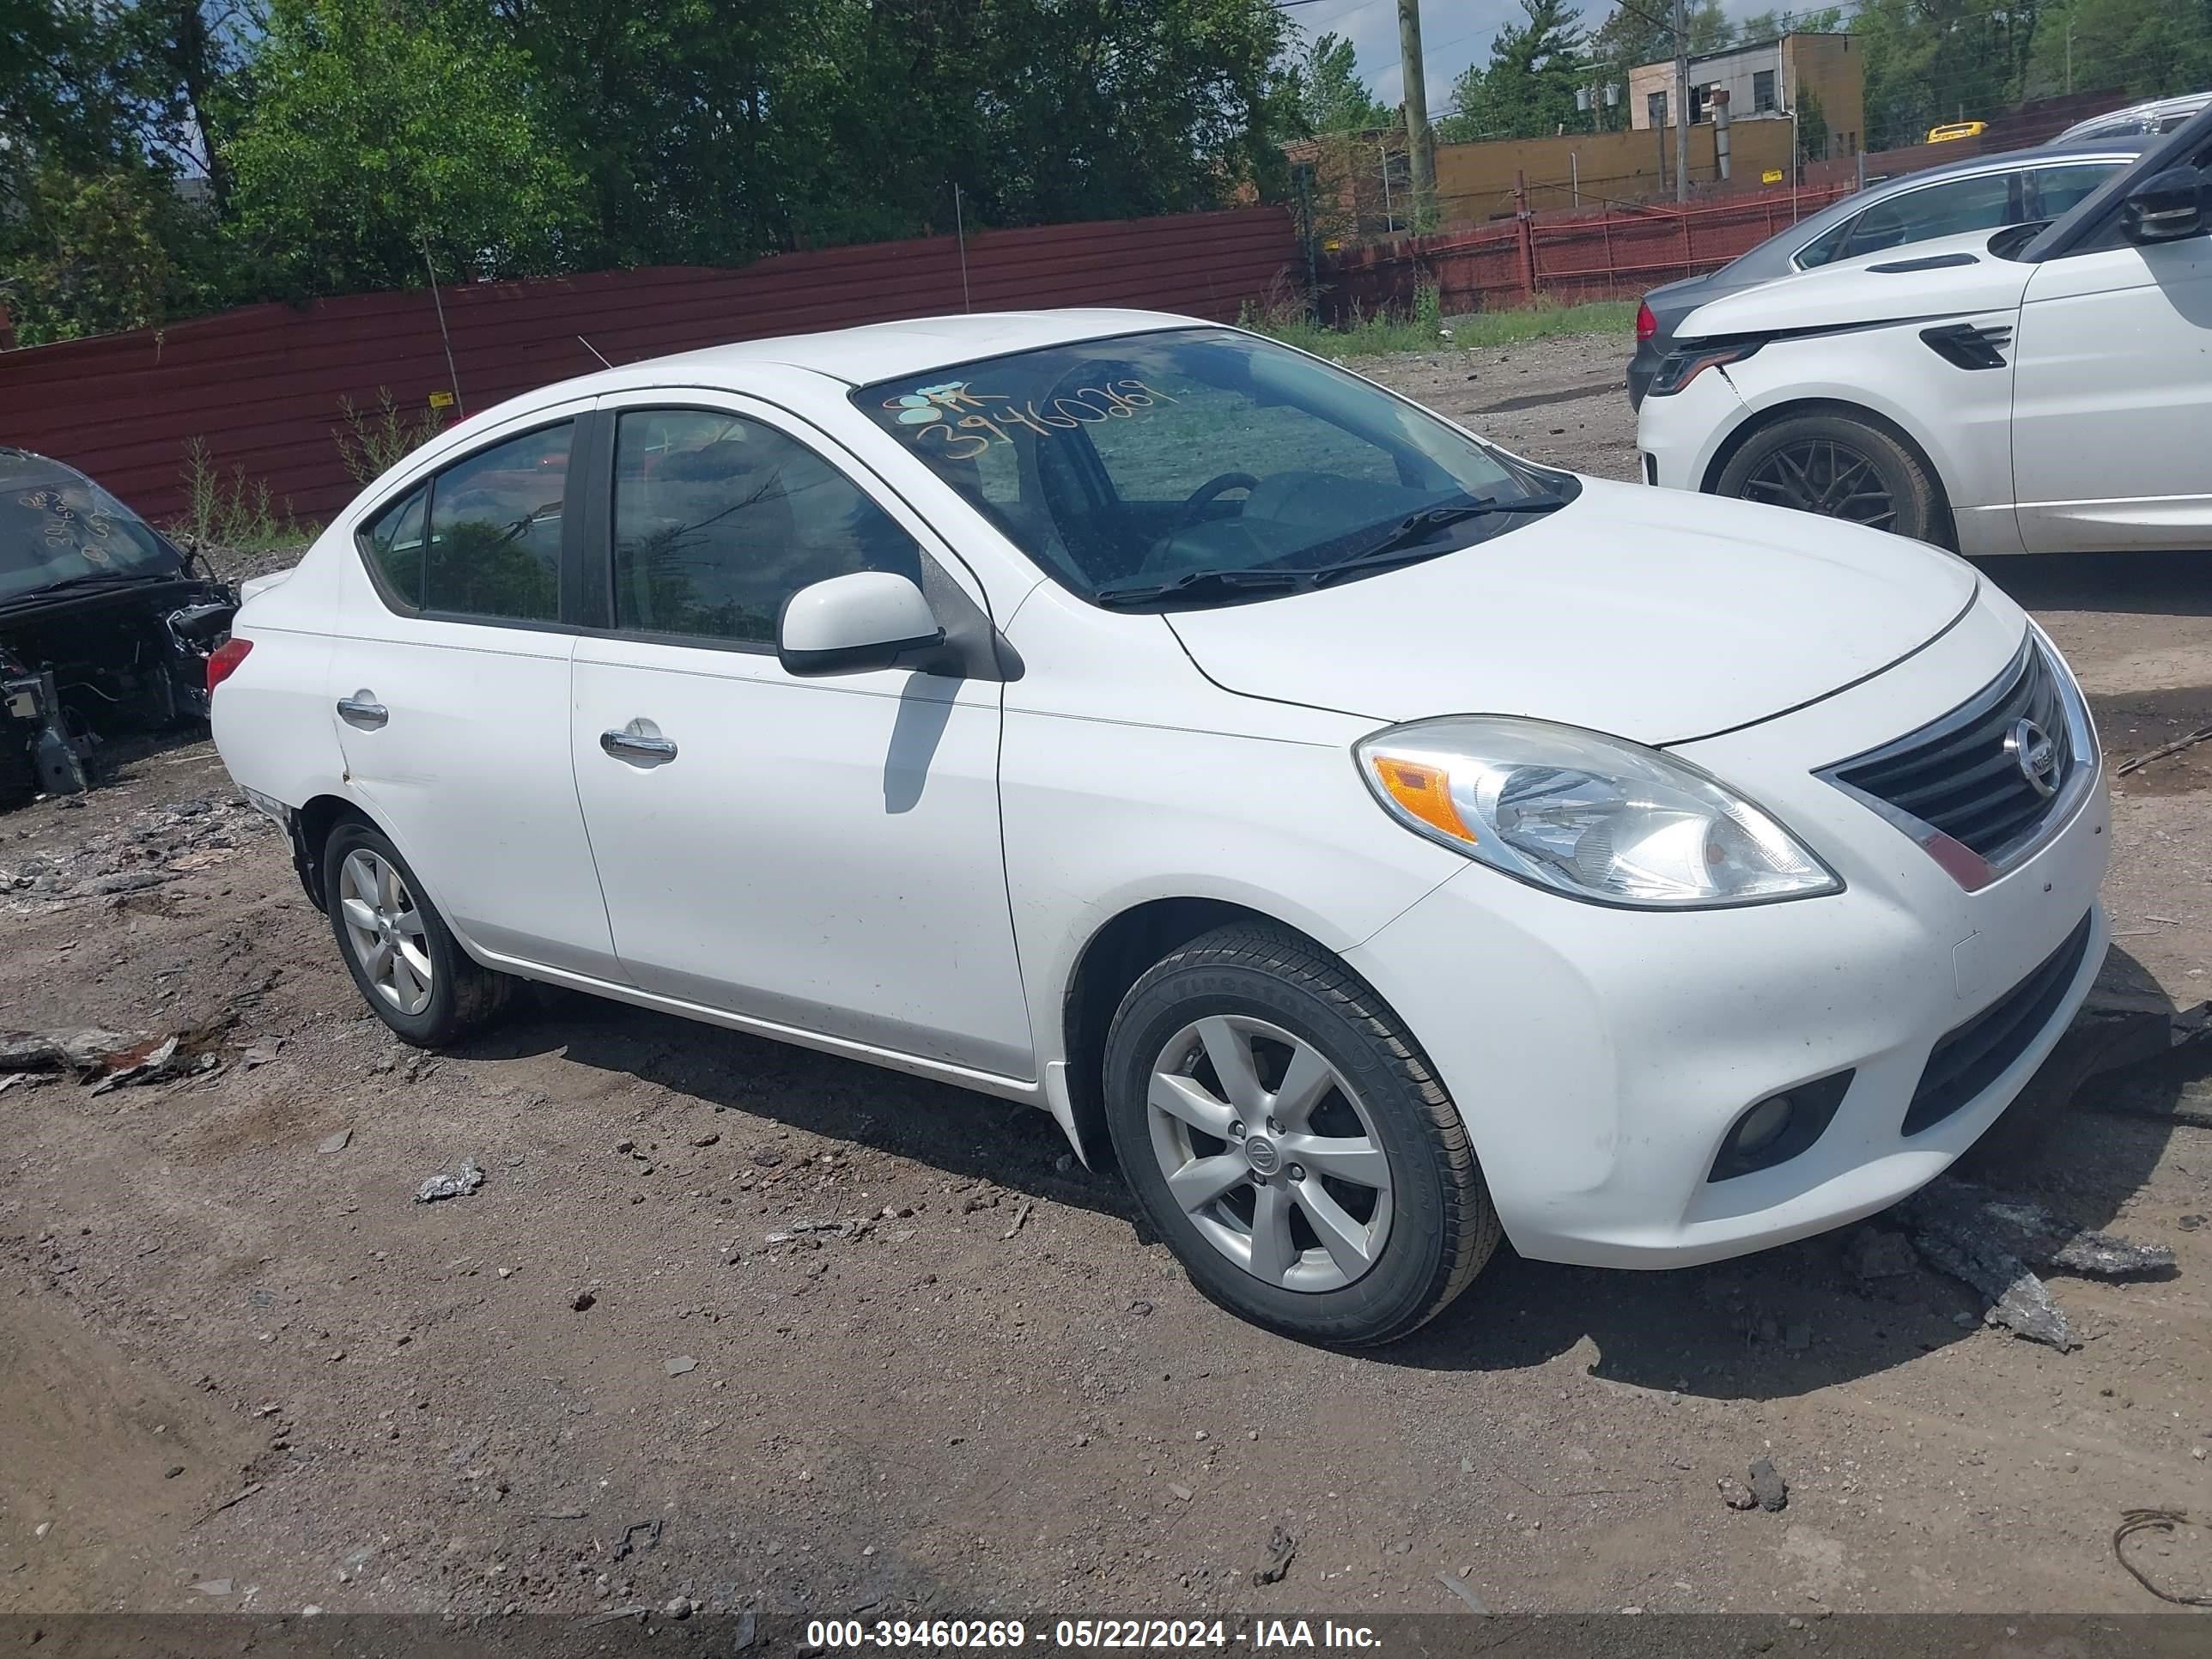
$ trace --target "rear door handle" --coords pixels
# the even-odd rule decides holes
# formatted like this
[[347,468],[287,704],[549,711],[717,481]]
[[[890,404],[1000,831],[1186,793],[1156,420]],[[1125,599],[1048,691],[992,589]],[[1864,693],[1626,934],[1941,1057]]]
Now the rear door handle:
[[374,693],[363,688],[348,697],[338,700],[336,704],[337,712],[343,720],[359,729],[374,730],[384,726],[389,720],[389,709],[374,699]]
[[657,726],[648,720],[633,720],[625,728],[604,732],[599,740],[603,751],[613,758],[659,763],[673,760],[678,753],[675,742],[659,735]]

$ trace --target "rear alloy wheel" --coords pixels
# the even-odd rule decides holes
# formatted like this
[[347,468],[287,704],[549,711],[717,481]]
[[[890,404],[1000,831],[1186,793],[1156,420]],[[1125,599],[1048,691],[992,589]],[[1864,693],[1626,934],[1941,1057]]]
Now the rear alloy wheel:
[[1390,1341],[1424,1323],[1461,1292],[1496,1246],[1500,1232],[1462,1123],[1415,1044],[1370,986],[1316,945],[1289,932],[1254,925],[1223,928],[1173,952],[1139,979],[1125,999],[1109,1033],[1105,1073],[1108,1123],[1126,1176],[1148,1218],[1206,1296],[1252,1322],[1304,1340],[1352,1345]]
[[422,891],[411,870],[386,837],[366,823],[352,820],[337,825],[324,849],[324,888],[334,936],[354,981],[373,1012],[409,1043],[428,1048],[445,1046],[488,1021],[507,1006],[517,981],[482,966],[469,957]]
[[397,865],[365,846],[350,850],[340,865],[337,919],[346,932],[351,955],[368,982],[372,998],[408,1017],[420,1016],[430,1004],[436,972],[428,951],[427,923]]
[[1811,415],[1783,420],[1754,434],[1728,462],[1716,487],[1717,495],[1808,512],[1926,541],[1948,543],[1948,531],[1936,486],[1917,457],[1887,432],[1869,423],[1842,415]]

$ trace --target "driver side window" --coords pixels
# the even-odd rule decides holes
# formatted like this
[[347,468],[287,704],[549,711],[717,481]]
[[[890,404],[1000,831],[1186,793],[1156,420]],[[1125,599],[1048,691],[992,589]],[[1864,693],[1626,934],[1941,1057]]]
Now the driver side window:
[[773,646],[781,607],[791,594],[817,581],[861,570],[889,570],[920,581],[921,554],[915,540],[842,472],[790,436],[736,414],[682,409],[644,409],[623,411],[617,427],[613,507],[615,613],[617,628],[645,633],[710,638],[749,646]]

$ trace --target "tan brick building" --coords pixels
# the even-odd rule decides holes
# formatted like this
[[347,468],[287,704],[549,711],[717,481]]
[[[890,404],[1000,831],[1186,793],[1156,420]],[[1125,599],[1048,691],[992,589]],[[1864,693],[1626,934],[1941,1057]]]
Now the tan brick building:
[[[1790,120],[1793,112],[1808,117],[1816,107],[1826,130],[1820,159],[1854,155],[1863,146],[1863,45],[1850,34],[1797,33],[1692,58],[1689,67],[1689,120],[1693,126],[1711,122],[1715,92],[1725,92],[1732,124]],[[1629,73],[1627,94],[1632,127],[1639,131],[1673,127],[1680,114],[1674,107],[1674,64],[1668,60],[1637,66]]]

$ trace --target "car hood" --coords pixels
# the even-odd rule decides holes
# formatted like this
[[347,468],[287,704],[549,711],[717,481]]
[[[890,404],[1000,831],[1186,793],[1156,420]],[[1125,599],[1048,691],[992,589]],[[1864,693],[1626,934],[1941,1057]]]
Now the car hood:
[[1458,712],[1521,715],[1575,725],[1656,745],[1712,735],[1796,708],[1879,672],[1938,635],[1972,604],[1978,579],[1966,562],[1917,542],[1819,517],[1698,495],[1587,479],[1573,504],[1452,554],[1325,588],[1243,605],[1170,612],[1166,619],[1202,672],[1230,691],[1394,722]]
[[1983,230],[1931,240],[1827,265],[1720,295],[1698,308],[1677,325],[1678,337],[1687,341],[1723,336],[1838,329],[1924,318],[1931,321],[2018,306],[2033,267],[2018,261],[1998,258],[1988,251],[1994,232]]

